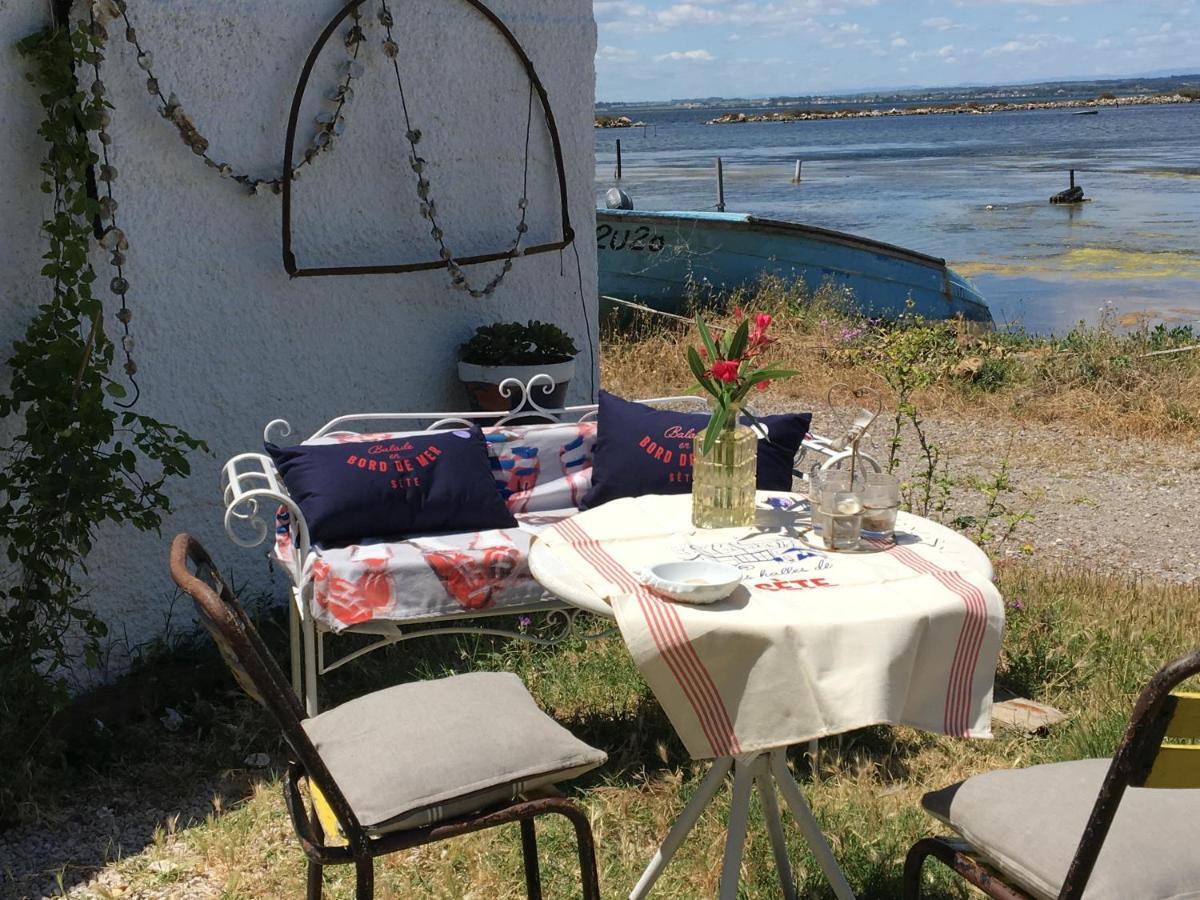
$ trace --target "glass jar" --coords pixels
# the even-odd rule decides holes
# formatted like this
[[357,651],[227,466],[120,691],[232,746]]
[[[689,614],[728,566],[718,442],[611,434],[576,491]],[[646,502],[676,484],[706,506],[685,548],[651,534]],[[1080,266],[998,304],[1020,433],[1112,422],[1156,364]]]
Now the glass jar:
[[692,496],[693,500],[692,523],[699,528],[715,528],[749,526],[755,523],[757,436],[749,426],[741,423],[741,410],[739,406],[730,408],[730,413],[707,454],[702,453],[706,429],[700,432],[693,441]]

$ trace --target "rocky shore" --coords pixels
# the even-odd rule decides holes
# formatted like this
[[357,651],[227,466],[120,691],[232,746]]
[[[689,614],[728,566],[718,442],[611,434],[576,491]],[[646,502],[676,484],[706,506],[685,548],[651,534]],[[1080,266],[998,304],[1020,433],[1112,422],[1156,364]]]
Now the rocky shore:
[[613,117],[596,115],[594,121],[595,128],[628,128],[644,126],[646,122],[635,121],[627,116],[623,116]]
[[890,109],[799,109],[756,114],[749,114],[741,112],[728,113],[706,121],[709,125],[732,124],[755,122],[784,122],[813,120],[956,114],[986,114],[999,112],[1052,109],[1091,109],[1114,108],[1118,106],[1170,104],[1184,104],[1200,101],[1200,97],[1176,94],[1140,95],[1116,98],[1105,97],[1090,99],[1036,101],[1012,103],[1001,101],[986,103],[976,102],[903,107],[894,107]]

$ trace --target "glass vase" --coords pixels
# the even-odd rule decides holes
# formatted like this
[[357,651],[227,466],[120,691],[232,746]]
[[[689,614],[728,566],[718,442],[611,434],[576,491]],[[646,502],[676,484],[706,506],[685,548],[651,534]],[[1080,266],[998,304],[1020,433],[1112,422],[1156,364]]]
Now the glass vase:
[[702,454],[706,429],[697,435],[693,443],[692,497],[692,523],[697,528],[722,528],[754,525],[755,508],[757,437],[752,428],[740,423],[741,408],[731,408],[729,416],[707,454]]

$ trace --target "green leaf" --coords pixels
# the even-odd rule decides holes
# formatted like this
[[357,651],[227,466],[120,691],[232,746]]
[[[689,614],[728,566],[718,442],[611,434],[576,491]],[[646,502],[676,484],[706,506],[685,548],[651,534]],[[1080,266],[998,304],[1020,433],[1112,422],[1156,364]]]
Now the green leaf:
[[800,373],[789,370],[775,369],[763,369],[750,374],[746,379],[742,387],[735,393],[733,400],[738,401],[744,398],[755,385],[767,381],[779,380],[795,376]]
[[689,346],[687,350],[687,360],[690,368],[697,381],[697,386],[713,396],[719,396],[719,391],[713,383],[710,378],[707,377],[703,363],[694,347]]
[[701,453],[702,456],[708,456],[716,439],[724,427],[729,413],[728,408],[722,400],[714,410],[708,424],[705,429]]
[[771,380],[780,380],[797,376],[801,374],[799,371],[773,368],[768,367],[751,373],[751,377],[762,375]]
[[748,343],[749,331],[749,320],[744,318],[740,324],[734,332],[732,337],[729,342],[728,355],[728,359],[739,359],[744,353]]
[[712,338],[708,328],[701,316],[697,315],[696,321],[698,330],[705,349],[708,354],[710,360],[714,361],[721,358],[719,350]]
[[127,396],[127,390],[119,383],[110,381],[105,387],[105,390],[108,395],[117,399],[121,399]]

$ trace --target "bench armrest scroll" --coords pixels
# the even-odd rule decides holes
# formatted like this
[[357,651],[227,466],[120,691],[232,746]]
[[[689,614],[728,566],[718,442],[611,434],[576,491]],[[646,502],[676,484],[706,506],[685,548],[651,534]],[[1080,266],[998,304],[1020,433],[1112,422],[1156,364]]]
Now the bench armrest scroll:
[[308,527],[301,509],[290,496],[270,458],[264,454],[244,453],[232,457],[222,469],[221,482],[223,501],[225,507],[224,526],[229,537],[237,545],[249,548],[260,545],[269,538],[274,540],[276,532],[276,512],[281,505],[288,511],[290,520],[291,550],[289,563],[294,567],[294,576],[299,576],[310,546]]

